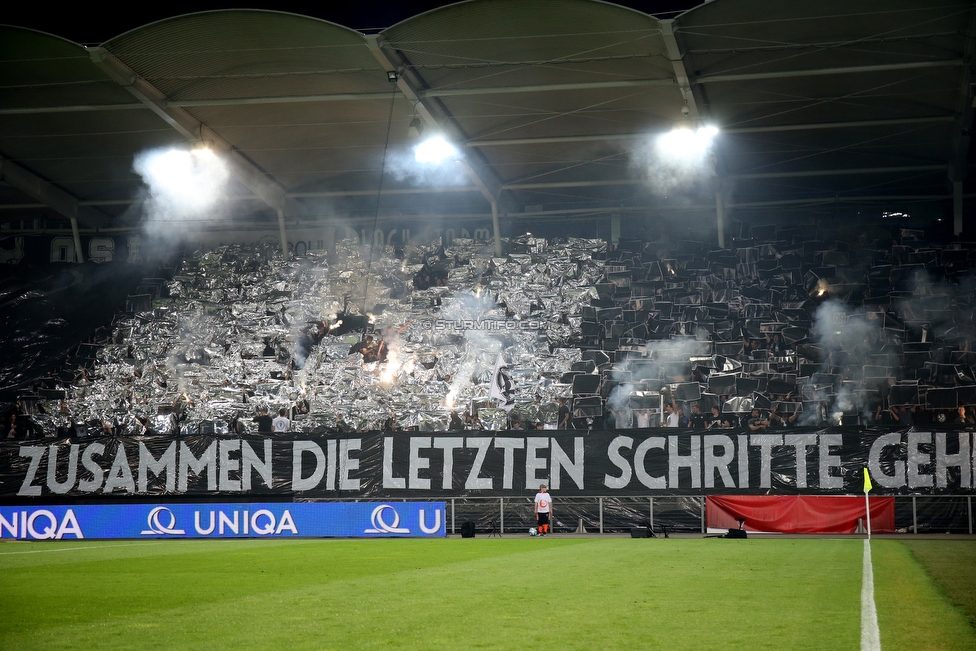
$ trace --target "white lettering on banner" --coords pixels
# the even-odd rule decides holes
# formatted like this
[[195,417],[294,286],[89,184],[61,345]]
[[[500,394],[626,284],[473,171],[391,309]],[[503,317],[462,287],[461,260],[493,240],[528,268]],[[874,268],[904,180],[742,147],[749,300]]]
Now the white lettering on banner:
[[383,464],[383,489],[406,489],[406,479],[402,477],[395,477],[393,473],[394,437],[384,437]]
[[218,535],[223,535],[227,532],[237,534],[264,536],[273,535],[279,535],[286,531],[298,536],[298,529],[289,510],[284,510],[279,521],[271,510],[260,509],[251,514],[248,510],[232,512],[232,517],[222,510],[216,512],[212,510],[208,512],[208,524],[206,528],[201,525],[201,511],[194,511],[194,528],[197,534],[203,536],[210,536],[218,529]]
[[666,480],[665,476],[657,477],[651,477],[646,469],[645,458],[649,450],[654,449],[666,450],[666,441],[665,437],[649,437],[638,445],[634,455],[634,468],[636,476],[641,483],[648,488],[655,489],[663,489],[667,488]]
[[760,447],[760,456],[761,460],[760,469],[760,488],[771,488],[772,453],[772,446],[783,446],[783,436],[779,435],[766,434],[754,435],[750,435],[750,446]]
[[525,448],[525,441],[523,438],[505,437],[495,437],[494,442],[494,447],[503,451],[503,482],[502,489],[509,490],[513,488],[514,465],[514,451],[517,449],[521,450]]
[[692,435],[687,437],[690,442],[690,454],[686,456],[680,455],[678,449],[679,437],[669,437],[669,468],[668,472],[669,484],[673,487],[679,486],[679,472],[682,467],[688,468],[691,472],[692,488],[701,488],[701,436]]
[[256,470],[267,488],[273,487],[272,454],[272,441],[265,438],[263,442],[264,454],[264,461],[260,459],[247,441],[241,439],[241,473],[242,489],[249,492],[252,487],[252,471]]
[[140,251],[139,252],[141,241],[139,235],[129,235],[127,238],[128,255],[127,262],[132,263],[141,263],[142,261]]
[[112,238],[104,237],[93,237],[89,242],[89,259],[96,263],[103,263],[110,262],[114,259],[115,243]]
[[194,511],[194,527],[197,533],[201,535],[209,535],[215,530],[216,526],[215,515],[214,511],[209,511],[209,524],[207,528],[201,527],[200,520],[200,511]]
[[604,485],[611,489],[619,489],[626,488],[630,482],[632,475],[631,465],[620,453],[621,449],[630,449],[633,445],[633,438],[625,436],[618,436],[611,441],[608,450],[608,457],[611,463],[620,470],[620,476],[616,478],[606,473],[604,479]]
[[[69,535],[73,536],[78,539],[83,539],[84,535],[75,515],[72,509],[67,509],[60,522],[51,510],[45,509],[30,511],[20,511],[20,539],[49,540],[53,539],[60,540]],[[12,537],[18,538],[17,518],[15,513],[13,525],[0,516],[0,538],[4,537],[3,532],[5,528]]]
[[526,489],[537,489],[541,483],[548,483],[548,478],[544,476],[540,478],[537,474],[539,470],[545,472],[547,468],[547,464],[545,459],[538,456],[537,451],[549,448],[549,439],[546,437],[526,437],[526,456],[525,467]]
[[125,449],[124,444],[120,442],[117,447],[115,457],[105,482],[103,489],[103,493],[110,493],[117,489],[121,489],[131,494],[135,492],[135,484]]
[[50,245],[50,262],[63,262],[72,263],[76,261],[74,241],[72,237],[62,236],[52,238]]
[[[842,436],[839,434],[822,434],[819,438],[819,460],[820,488],[826,488],[839,489],[843,488],[843,476],[840,474],[842,470],[841,465],[842,459],[837,455],[830,455],[830,447],[840,447],[842,444]],[[831,473],[832,469],[837,469],[837,474]]]
[[[292,489],[296,491],[304,491],[316,488],[321,481],[326,471],[326,457],[319,445],[311,441],[294,441],[293,445],[292,474]],[[303,477],[303,456],[306,452],[312,454],[315,461],[315,466],[311,474],[307,477]],[[334,488],[334,474],[329,481],[329,491]],[[330,474],[335,473],[331,468],[331,453],[330,456]],[[334,441],[329,441],[330,446],[334,445]]]
[[738,463],[738,477],[739,481],[738,488],[740,489],[749,488],[750,484],[748,452],[748,435],[744,434],[737,435]]
[[339,442],[339,490],[345,490],[358,491],[360,488],[360,480],[357,478],[354,479],[349,476],[351,472],[360,468],[360,461],[358,458],[350,457],[350,452],[356,450],[360,450],[362,446],[362,439],[341,439]]
[[219,491],[236,492],[241,491],[241,479],[232,479],[230,475],[231,471],[238,471],[240,467],[240,458],[230,459],[231,452],[240,452],[241,443],[240,440],[220,440],[219,445]]
[[92,479],[83,479],[78,482],[78,489],[83,492],[94,492],[101,488],[104,478],[104,470],[95,462],[93,457],[102,455],[105,449],[104,445],[100,443],[94,443],[86,447],[82,455],[82,464],[86,471],[92,474]]
[[951,467],[959,468],[960,488],[968,488],[972,485],[970,481],[971,475],[969,441],[970,437],[968,432],[960,432],[956,433],[958,453],[954,454],[947,453],[947,434],[940,431],[935,434],[936,444],[936,486],[941,489],[948,486],[947,469]]
[[817,438],[815,434],[801,434],[799,435],[786,435],[784,438],[784,445],[789,446],[793,446],[795,450],[796,476],[796,482],[797,488],[807,488],[807,464],[806,449],[817,445]]
[[198,477],[204,470],[207,474],[207,485],[209,491],[215,491],[217,486],[217,441],[213,441],[197,459],[185,441],[181,441],[179,449],[179,476],[178,480],[179,492],[186,492],[189,472],[193,472]]
[[[723,487],[730,488],[736,488],[728,467],[734,459],[735,453],[735,447],[730,437],[726,435],[705,435],[703,443],[704,447],[703,458],[704,482],[705,488],[715,488],[715,472],[718,471]],[[719,456],[714,453],[717,448],[722,448],[722,452]]]
[[410,437],[409,476],[409,489],[429,490],[431,486],[431,480],[428,478],[420,478],[419,472],[430,467],[430,458],[420,456],[420,449],[431,449],[431,437]]
[[556,438],[551,438],[551,465],[552,471],[551,488],[558,491],[561,487],[561,474],[564,469],[579,490],[584,490],[584,446],[583,437],[574,437],[574,460],[569,457],[558,443]]
[[[28,498],[47,495],[200,493],[204,491],[232,493],[252,491],[256,481],[273,490],[369,492],[380,490],[420,493],[433,490],[522,491],[514,483],[525,462],[525,489],[536,490],[541,482],[557,489],[579,492],[587,489],[584,456],[596,453],[596,463],[605,470],[601,486],[611,490],[748,489],[751,472],[754,489],[792,488],[834,491],[852,489],[849,464],[866,464],[880,489],[972,490],[976,460],[972,432],[907,431],[864,435],[862,452],[849,435],[826,431],[801,433],[707,434],[644,436],[606,436],[604,452],[583,436],[521,437],[499,432],[497,436],[374,436],[368,439],[320,439],[292,441],[291,485],[285,467],[280,477],[273,473],[274,446],[287,445],[280,441],[249,439],[198,439],[178,441],[144,438],[44,445],[13,444],[6,448],[11,456],[10,494]],[[371,447],[366,463],[358,451],[367,444]],[[251,528],[251,520],[238,522],[238,531]],[[371,452],[380,443],[383,454]]]
[[34,486],[33,482],[39,468],[41,460],[47,448],[40,446],[21,446],[18,451],[20,457],[29,457],[31,461],[20,488],[17,494],[20,496],[37,496],[41,495],[42,490],[41,486]]
[[453,480],[454,450],[464,447],[464,439],[461,437],[434,437],[432,447],[443,450],[442,481],[442,490],[453,490]]
[[58,445],[50,445],[49,449],[47,475],[47,486],[50,491],[56,494],[64,494],[69,492],[73,487],[75,483],[77,475],[77,469],[80,445],[72,444],[70,447],[67,476],[64,482],[58,482],[56,477],[57,473],[57,467]]
[[151,471],[158,479],[164,472],[166,476],[165,492],[174,492],[176,482],[176,441],[171,443],[157,460],[143,441],[139,441],[138,492],[143,493],[148,492],[148,475]]
[[906,464],[904,460],[894,460],[890,462],[894,473],[890,475],[885,473],[881,464],[881,458],[886,448],[893,447],[899,449],[902,442],[902,435],[898,433],[890,433],[879,436],[872,445],[869,452],[868,466],[870,475],[873,481],[885,488],[898,488],[906,485]]
[[227,528],[235,534],[239,533],[239,511],[233,511],[233,519],[228,518],[225,512],[219,510],[218,515],[218,531],[221,536],[225,533],[225,524]]
[[419,526],[422,531],[427,534],[435,534],[439,532],[441,525],[441,509],[435,509],[435,519],[432,527],[428,527],[426,524],[426,514],[425,509],[419,509]]
[[13,511],[12,518],[12,522],[7,520],[0,512],[0,538],[4,538],[4,529],[10,534],[10,537],[15,539],[18,537],[19,523],[18,514]]
[[493,479],[490,477],[481,477],[480,475],[489,447],[492,443],[492,439],[487,437],[468,437],[466,440],[466,448],[478,448],[477,452],[465,484],[465,490],[491,490],[493,486]]
[[922,467],[931,465],[931,455],[920,450],[920,446],[925,444],[928,448],[931,444],[931,432],[925,432],[909,431],[907,439],[907,476],[909,488],[930,487],[934,484],[932,474],[923,472]]

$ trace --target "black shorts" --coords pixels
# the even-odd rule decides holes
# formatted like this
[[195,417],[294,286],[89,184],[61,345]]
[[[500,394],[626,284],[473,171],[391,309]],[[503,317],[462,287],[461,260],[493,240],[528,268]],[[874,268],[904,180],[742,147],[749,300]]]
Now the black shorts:
[[539,526],[540,525],[548,525],[550,521],[550,512],[543,512],[545,513],[540,512],[537,516]]

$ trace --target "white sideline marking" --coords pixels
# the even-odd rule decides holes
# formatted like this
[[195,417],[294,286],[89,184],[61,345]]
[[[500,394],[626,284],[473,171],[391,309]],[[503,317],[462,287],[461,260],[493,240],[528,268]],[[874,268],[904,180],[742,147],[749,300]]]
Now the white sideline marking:
[[50,549],[43,549],[23,551],[13,552],[0,552],[0,556],[5,555],[30,554],[37,553],[49,553],[80,550],[93,549],[102,549],[112,547],[124,547],[131,546],[131,544],[127,544],[123,545],[114,545],[90,546]]
[[868,539],[864,539],[864,545],[861,602],[861,651],[881,651],[880,634],[874,597],[873,572],[870,543]]

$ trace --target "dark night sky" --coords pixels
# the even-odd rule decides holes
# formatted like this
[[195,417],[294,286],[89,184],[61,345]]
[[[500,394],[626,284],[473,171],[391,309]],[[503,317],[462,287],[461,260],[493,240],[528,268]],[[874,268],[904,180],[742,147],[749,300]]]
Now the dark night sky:
[[[315,3],[315,4],[287,1],[278,3],[264,2],[143,2],[109,8],[105,4],[77,2],[55,8],[47,3],[20,3],[19,7],[6,9],[0,17],[0,23],[26,27],[54,34],[87,45],[98,44],[131,29],[165,18],[199,11],[235,8],[262,8],[301,14],[328,20],[354,29],[373,30],[384,28],[428,10],[454,3],[434,0],[359,0]],[[615,3],[666,18],[700,4],[702,0],[623,0]]]

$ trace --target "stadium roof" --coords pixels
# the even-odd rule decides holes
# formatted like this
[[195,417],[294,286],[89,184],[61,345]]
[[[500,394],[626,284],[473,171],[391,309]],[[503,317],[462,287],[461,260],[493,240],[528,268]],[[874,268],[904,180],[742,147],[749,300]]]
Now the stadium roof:
[[[473,0],[421,14],[370,36],[317,18],[270,11],[234,10],[189,14],[146,25],[90,48],[44,33],[11,26],[0,27],[0,221],[38,215],[71,216],[92,227],[125,226],[139,214],[130,208],[145,192],[132,160],[145,150],[205,140],[232,158],[242,214],[300,217],[373,216],[382,180],[381,214],[483,214],[491,200],[505,213],[525,216],[634,210],[675,200],[653,195],[637,162],[650,136],[684,123],[712,123],[721,129],[715,160],[716,175],[738,208],[846,202],[945,201],[968,167],[973,109],[971,86],[976,14],[972,1],[815,0],[775,3],[754,0],[715,0],[667,20],[612,4],[587,0]],[[465,154],[465,174],[429,177],[401,164],[417,141],[407,130],[416,117],[428,133],[441,129]],[[685,200],[713,206],[715,181],[702,182]]]

